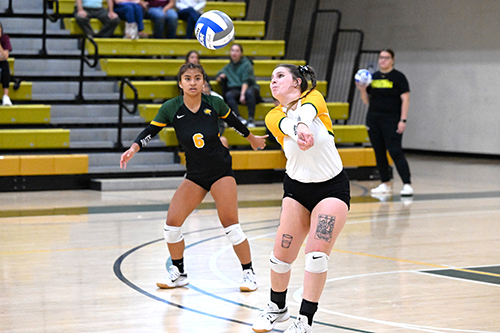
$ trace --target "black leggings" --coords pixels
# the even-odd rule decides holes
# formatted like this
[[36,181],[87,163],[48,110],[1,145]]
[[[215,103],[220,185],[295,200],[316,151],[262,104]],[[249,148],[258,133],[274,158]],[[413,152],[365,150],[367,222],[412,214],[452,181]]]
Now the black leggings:
[[390,171],[387,156],[387,151],[388,151],[395,164],[397,170],[404,184],[411,184],[410,172],[408,163],[405,157],[402,147],[402,135],[396,132],[400,118],[399,115],[389,115],[371,112],[368,112],[366,122],[371,143],[375,153],[377,166],[382,182],[387,182],[391,180]]
[[1,62],[0,60],[1,79],[1,83],[4,89],[9,88],[10,78],[10,71],[9,64],[7,60],[2,60]]

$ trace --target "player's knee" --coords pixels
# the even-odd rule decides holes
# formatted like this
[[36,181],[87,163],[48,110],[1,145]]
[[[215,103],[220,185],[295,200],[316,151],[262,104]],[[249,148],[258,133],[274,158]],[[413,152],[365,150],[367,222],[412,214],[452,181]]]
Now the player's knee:
[[246,237],[239,223],[230,226],[224,229],[226,235],[229,240],[234,246],[238,245],[246,240]]
[[328,261],[329,257],[326,253],[320,252],[311,252],[306,254],[305,259],[305,270],[311,273],[323,273],[327,271],[328,269]]
[[271,252],[270,259],[270,266],[273,271],[277,273],[282,274],[286,273],[290,270],[292,265],[291,263],[287,263],[283,261],[278,259],[274,254],[274,252]]
[[171,244],[180,242],[184,239],[183,234],[181,230],[181,227],[178,227],[166,225],[164,227],[164,237],[166,242]]

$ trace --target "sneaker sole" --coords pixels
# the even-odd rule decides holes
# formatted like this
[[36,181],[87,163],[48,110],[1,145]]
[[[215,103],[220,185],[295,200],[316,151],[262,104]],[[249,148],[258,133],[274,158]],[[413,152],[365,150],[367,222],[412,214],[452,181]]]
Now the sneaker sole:
[[258,287],[254,289],[251,289],[247,287],[242,287],[244,286],[240,287],[240,291],[245,292],[252,292],[257,290],[258,288]]
[[[274,326],[270,329],[256,329],[252,327],[252,330],[255,332],[260,333],[269,332],[273,330],[275,325],[272,325]],[[287,321],[290,317],[288,314],[288,317],[284,318],[281,319],[276,321],[275,324]]]
[[172,289],[185,286],[189,284],[189,282],[186,282],[186,283],[175,286],[169,286],[165,284],[157,282],[156,284],[157,286],[158,287],[162,289]]

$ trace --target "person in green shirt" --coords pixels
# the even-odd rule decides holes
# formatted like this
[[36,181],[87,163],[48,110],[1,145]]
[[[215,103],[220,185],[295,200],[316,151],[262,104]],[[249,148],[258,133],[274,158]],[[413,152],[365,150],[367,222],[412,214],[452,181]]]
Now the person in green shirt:
[[[254,75],[253,64],[250,59],[243,55],[243,47],[239,44],[232,44],[230,51],[230,63],[223,67],[221,71],[217,75],[217,81],[225,87],[224,92],[224,98],[227,104],[236,114],[240,120],[249,127],[255,127],[254,118],[256,104],[261,100],[260,93],[260,88],[257,84]],[[246,120],[241,117],[238,108],[238,104],[247,105],[248,113],[248,119]]]

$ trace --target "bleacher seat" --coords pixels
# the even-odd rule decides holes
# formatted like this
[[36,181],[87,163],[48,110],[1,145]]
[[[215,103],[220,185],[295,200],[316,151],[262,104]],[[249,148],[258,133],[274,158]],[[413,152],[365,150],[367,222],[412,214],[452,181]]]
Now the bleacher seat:
[[[261,170],[284,169],[286,165],[286,158],[282,150],[265,150],[259,151],[247,150],[241,151],[231,150],[230,153],[232,157],[233,169],[236,170]],[[376,165],[375,155],[373,149],[374,148],[346,148],[344,149],[339,149],[339,153],[345,168],[372,167]],[[181,163],[185,164],[185,153],[179,153]]]
[[[132,81],[132,83],[137,90],[138,98],[142,100],[153,99],[169,99],[179,95],[179,88],[177,82],[172,80],[173,81]],[[257,80],[257,83],[260,87],[260,93],[263,98],[268,98],[272,97],[270,89],[270,81],[264,80]],[[327,89],[327,81],[317,81],[317,89],[324,95],[326,95]],[[124,90],[126,100],[127,99],[133,99],[134,95],[132,89],[127,85]],[[210,81],[214,92],[222,93],[221,88],[217,81]]]
[[0,106],[0,124],[48,124],[50,121],[50,117],[51,105],[36,105],[32,104],[16,105],[15,104],[11,106]]
[[10,155],[0,156],[0,176],[22,176],[45,175],[80,174],[84,174],[88,173],[88,156],[83,154],[63,154],[61,155]]
[[[224,12],[232,18],[244,18],[246,14],[246,5],[245,1],[237,2],[207,1],[205,6],[204,11],[215,10],[219,10]],[[75,7],[75,0],[58,0],[59,4],[59,13],[64,15],[68,15],[73,14]],[[103,0],[103,4],[107,9],[107,2]]]
[[[217,50],[210,50],[203,47],[197,40],[191,39],[143,39],[133,40],[121,38],[96,38],[95,41],[98,47],[98,53],[100,57],[115,56],[164,56],[179,56],[184,57],[189,51],[194,50],[204,57],[229,56],[230,45]],[[280,57],[284,56],[285,48],[285,42],[282,40],[234,40],[234,43],[238,43],[242,45],[245,55],[255,57],[259,56],[266,57]],[[94,47],[87,39],[86,46],[89,54],[92,55],[96,52]]]
[[[123,58],[107,58],[100,60],[101,69],[106,72],[108,76],[122,76],[126,77],[135,76],[176,76],[181,66],[185,63],[185,59],[145,59]],[[276,66],[283,63],[283,60],[267,59],[257,59],[253,60],[254,66],[254,72],[256,77],[269,77]],[[228,59],[201,59],[200,63],[209,77],[215,77],[220,70],[231,61]],[[303,60],[286,60],[286,63],[298,65],[304,65],[307,63]]]
[[19,89],[15,90],[14,87],[14,83],[10,81],[9,88],[9,96],[11,100],[31,100],[32,96],[32,82],[28,82],[22,81],[19,87]]
[[[348,103],[336,102],[328,102],[327,105],[329,111],[330,117],[334,120],[344,120],[348,119],[349,107]],[[141,118],[142,116],[148,124],[152,120],[153,120],[158,111],[162,104],[140,104],[138,108]],[[264,120],[266,114],[274,107],[274,103],[259,103],[256,107],[254,118],[256,120]],[[248,115],[248,111],[246,105],[240,105],[239,108],[240,115],[242,115],[246,119]]]
[[[265,35],[265,21],[234,21],[235,33],[235,38],[259,38]],[[65,29],[69,31],[72,35],[79,34],[83,34],[83,32],[76,22],[76,19],[67,17],[69,18],[64,18],[64,23]],[[153,29],[153,25],[151,21],[147,19],[143,19],[144,27],[143,32],[149,35],[152,35]],[[177,36],[185,36],[186,32],[186,22],[179,20],[177,32]],[[102,27],[102,23],[96,19],[91,19],[90,22],[92,28],[95,33],[99,32]],[[114,33],[115,36],[124,36],[125,21],[122,21],[115,30]]]
[[70,131],[66,129],[11,129],[7,130],[0,130],[0,149],[4,150],[11,149],[62,149],[69,148],[69,135]]

